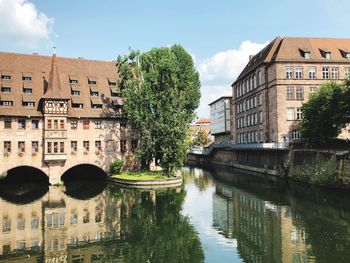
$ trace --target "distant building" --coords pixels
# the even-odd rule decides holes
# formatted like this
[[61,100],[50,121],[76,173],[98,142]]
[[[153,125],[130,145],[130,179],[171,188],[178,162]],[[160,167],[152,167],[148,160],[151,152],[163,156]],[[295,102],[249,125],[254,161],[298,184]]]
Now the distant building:
[[[278,37],[257,54],[251,58],[246,66],[232,85],[233,96],[232,107],[232,124],[231,135],[235,143],[259,143],[266,142],[281,143],[300,138],[299,123],[303,116],[301,109],[302,104],[308,100],[310,94],[316,91],[319,86],[330,81],[342,81],[350,76],[350,39],[310,38],[282,38]],[[349,128],[342,135],[347,138],[350,132]]]
[[211,126],[210,124],[211,135],[214,136],[216,142],[219,141],[226,141],[230,140],[231,120],[231,103],[232,97],[230,96],[223,96],[214,101],[209,104],[210,108],[210,116]]
[[215,139],[210,135],[210,120],[205,118],[201,118],[201,119],[196,120],[196,122],[190,126],[190,128],[192,132],[192,137],[193,141],[199,131],[203,131],[207,134],[211,141]]

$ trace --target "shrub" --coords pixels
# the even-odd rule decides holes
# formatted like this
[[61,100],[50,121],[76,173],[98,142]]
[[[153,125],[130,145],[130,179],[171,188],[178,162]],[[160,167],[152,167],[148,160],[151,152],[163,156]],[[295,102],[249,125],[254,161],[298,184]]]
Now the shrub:
[[124,164],[122,160],[117,160],[113,162],[110,166],[108,171],[110,175],[120,174],[120,172]]

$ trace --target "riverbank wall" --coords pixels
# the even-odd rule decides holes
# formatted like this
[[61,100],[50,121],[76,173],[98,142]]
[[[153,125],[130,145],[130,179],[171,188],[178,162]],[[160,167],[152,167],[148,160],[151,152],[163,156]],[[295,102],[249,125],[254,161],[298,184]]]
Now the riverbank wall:
[[233,149],[229,147],[212,148],[211,150],[200,153],[189,153],[187,156],[187,163],[191,165],[208,166],[226,166],[253,172],[271,175],[289,180],[300,181],[305,183],[338,188],[350,188],[350,149],[307,149],[294,144],[289,147],[281,148],[257,149]]

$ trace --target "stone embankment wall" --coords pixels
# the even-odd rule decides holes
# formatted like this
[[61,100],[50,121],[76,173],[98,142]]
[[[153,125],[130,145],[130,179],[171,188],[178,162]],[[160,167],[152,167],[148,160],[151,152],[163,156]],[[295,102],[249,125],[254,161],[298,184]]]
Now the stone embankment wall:
[[188,164],[217,166],[219,165],[232,167],[249,171],[267,174],[298,181],[325,186],[350,188],[350,155],[349,151],[344,151],[340,152],[334,151],[331,152],[322,150],[292,149],[288,150],[258,150],[254,151],[250,150],[235,150],[215,149],[208,155],[188,154],[187,159]]
[[292,150],[291,155],[290,165],[288,176],[293,179],[313,184],[340,187],[350,187],[350,152],[331,152],[316,150],[308,150],[304,149],[302,150]]

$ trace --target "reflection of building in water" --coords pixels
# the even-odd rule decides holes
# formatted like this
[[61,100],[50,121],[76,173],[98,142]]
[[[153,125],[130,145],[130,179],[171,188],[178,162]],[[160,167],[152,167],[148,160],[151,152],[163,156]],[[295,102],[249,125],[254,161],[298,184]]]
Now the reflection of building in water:
[[213,195],[213,216],[214,224],[225,237],[237,239],[237,248],[242,258],[247,262],[309,262],[310,258],[307,258],[307,247],[305,244],[305,234],[302,229],[296,227],[293,223],[289,208],[272,204],[244,191],[238,189],[232,186],[217,183],[216,187],[216,191]]
[[96,197],[88,200],[80,200],[74,199],[66,195],[58,188],[54,188],[39,201],[26,205],[16,205],[0,200],[0,218],[2,227],[2,231],[0,237],[0,260],[8,258],[15,262],[37,262],[37,257],[44,257],[46,262],[97,262],[101,257],[101,249],[93,244],[100,241],[109,236],[111,232],[115,235],[120,233],[120,202],[117,201],[111,202],[110,197],[105,191]]

